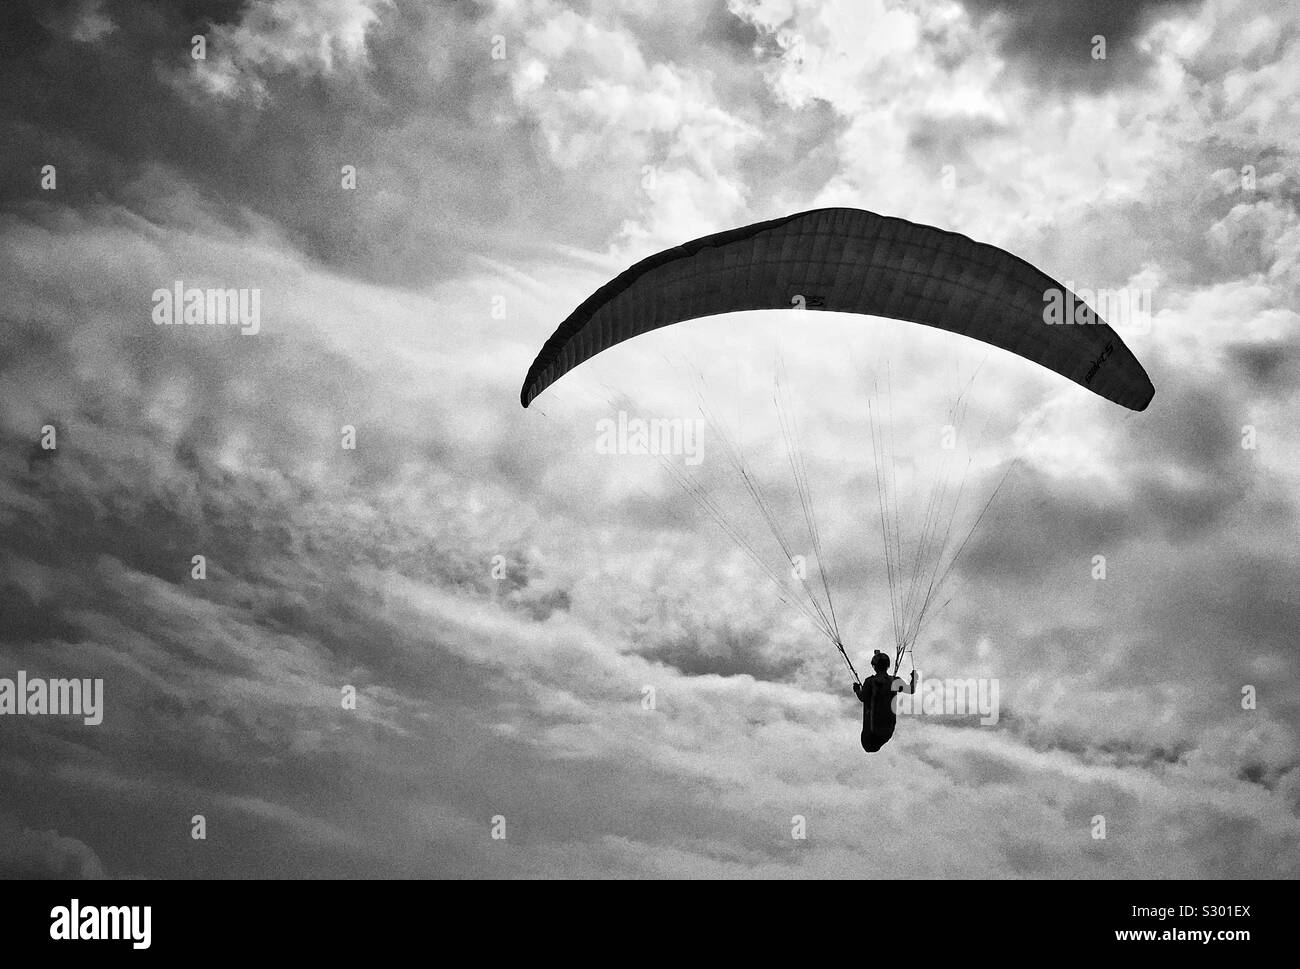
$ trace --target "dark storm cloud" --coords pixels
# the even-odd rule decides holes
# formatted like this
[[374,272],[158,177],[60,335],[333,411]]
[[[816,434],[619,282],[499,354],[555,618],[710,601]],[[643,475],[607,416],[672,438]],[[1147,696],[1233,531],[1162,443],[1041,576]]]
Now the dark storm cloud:
[[712,51],[715,55],[726,51],[729,56],[739,59],[749,59],[763,40],[764,33],[752,23],[732,12],[727,2],[715,2],[711,1],[701,5],[705,10],[705,28],[702,38],[702,48]]
[[1101,735],[1082,729],[1063,728],[1059,726],[1048,728],[1036,720],[1029,720],[1018,717],[1013,709],[1004,712],[1001,724],[1019,740],[1035,750],[1044,751],[1058,751],[1075,755],[1081,763],[1150,769],[1177,764],[1193,746],[1190,742],[1184,741],[1166,746],[1132,738]]
[[[349,576],[360,564],[408,571],[454,589],[460,579],[454,557],[427,543],[401,539],[401,518],[370,524],[346,520],[347,475],[321,493],[294,482],[296,468],[254,481],[209,468],[157,474],[107,453],[80,451],[73,445],[37,477],[13,482],[43,512],[7,521],[3,529],[5,590],[22,594],[5,600],[6,666],[47,673],[70,669],[106,679],[110,712],[94,756],[66,755],[62,772],[37,771],[35,765],[56,756],[68,731],[33,720],[18,736],[6,722],[13,753],[39,779],[11,791],[8,809],[38,814],[55,830],[75,829],[100,847],[110,872],[190,875],[239,869],[246,874],[282,872],[282,861],[238,847],[272,842],[313,844],[312,861],[299,872],[391,874],[422,862],[450,871],[454,867],[435,850],[430,858],[378,858],[327,829],[332,804],[356,805],[361,790],[345,795],[321,780],[340,771],[366,773],[359,751],[387,736],[391,756],[419,760],[421,751],[459,749],[480,732],[453,714],[485,705],[492,693],[472,666],[419,634],[393,624],[381,601]],[[195,858],[153,836],[196,808],[221,820],[225,850]],[[440,711],[413,740],[386,722],[396,697],[410,693]],[[362,690],[362,709],[380,715],[374,729],[339,718],[337,691],[346,682]],[[123,424],[82,422],[78,438],[88,442],[123,434],[134,424],[124,406]],[[231,793],[247,790],[280,814],[258,818],[261,808],[226,802]],[[197,550],[209,557],[209,578],[202,583],[188,579],[189,556]],[[89,790],[105,810],[92,818],[76,807]],[[141,824],[127,829],[112,819],[115,810],[129,811]],[[376,765],[368,783],[376,789],[390,783]],[[75,874],[64,861],[49,861],[50,873]],[[124,790],[113,776],[137,778]],[[452,789],[472,787],[468,773]]]
[[[727,0],[704,0],[698,3],[683,4],[675,9],[674,24],[665,20],[662,9],[652,5],[624,10],[593,4],[591,9],[596,22],[604,26],[621,25],[634,33],[647,60],[653,62],[670,58],[694,65],[715,66],[723,83],[740,83],[759,96],[763,86],[753,76],[745,77],[739,73],[733,78],[727,78],[727,64],[752,64],[756,57],[779,50],[772,42],[772,35],[735,10]],[[700,42],[685,50],[677,43],[676,27],[682,27]],[[761,97],[765,102],[771,94],[762,92]]]
[[1249,343],[1236,343],[1225,348],[1226,362],[1233,372],[1253,385],[1256,391],[1268,397],[1285,399],[1295,394],[1300,382],[1300,344],[1295,340],[1270,339],[1264,341]]
[[[614,178],[596,192],[550,160],[539,125],[513,99],[510,73],[528,53],[524,26],[475,3],[381,5],[386,13],[366,26],[362,48],[349,51],[335,33],[328,68],[290,45],[300,42],[292,33],[265,38],[266,49],[251,47],[242,20],[251,9],[245,4],[107,0],[95,8],[114,28],[92,40],[79,39],[73,28],[89,7],[18,0],[7,7],[14,43],[0,70],[7,92],[2,123],[10,144],[0,176],[28,191],[4,198],[6,209],[27,209],[44,195],[35,188],[40,167],[51,163],[59,172],[59,198],[73,205],[107,198],[164,220],[189,218],[184,210],[149,211],[182,184],[234,231],[245,231],[249,216],[271,220],[311,257],[368,279],[416,285],[462,270],[476,254],[522,260],[537,250],[537,240],[554,236],[579,244],[605,239],[629,214],[625,191]],[[675,38],[684,25],[603,14],[611,30],[641,29],[646,58],[671,57],[708,73],[712,87],[751,124],[789,132],[756,145],[745,163],[760,184],[820,183],[835,166],[827,136],[837,122],[826,108],[792,112],[779,105],[749,61],[754,28],[719,4],[706,4],[691,14],[709,42],[682,52]],[[645,164],[665,164],[671,132],[649,132],[642,157],[624,159],[626,185],[636,185]],[[195,34],[208,39],[207,61],[193,62],[188,44]],[[358,168],[357,191],[339,190],[342,165]],[[506,38],[507,60],[491,58],[493,37]],[[568,85],[563,62],[549,65],[561,85]]]
[[688,676],[711,675],[730,676],[747,674],[758,680],[789,681],[804,663],[800,658],[775,656],[770,653],[765,630],[753,627],[719,627],[706,623],[688,623],[687,628],[673,635],[654,638],[637,651],[642,656],[671,666]]
[[[976,536],[964,567],[1002,571],[1021,577],[1039,569],[1055,548],[1090,555],[1089,549],[1144,546],[1160,542],[1183,543],[1222,527],[1226,519],[1263,498],[1256,464],[1242,447],[1241,418],[1246,411],[1237,394],[1225,394],[1223,383],[1208,384],[1193,376],[1171,370],[1161,376],[1159,402],[1142,418],[1116,416],[1112,432],[1099,440],[1110,454],[1096,454],[1097,466],[1115,454],[1123,455],[1123,483],[1100,476],[1047,477],[1029,465],[1016,468],[1007,482],[1005,503],[1016,509],[996,508],[991,514],[995,528]],[[1009,529],[1010,541],[999,541],[1000,529]],[[1294,508],[1286,508],[1287,521],[1293,521]]]
[[77,839],[61,836],[50,830],[20,829],[10,821],[0,817],[0,877],[10,879],[101,879],[107,876],[103,866],[93,850]]
[[[70,37],[66,25],[83,5],[19,0],[5,6],[17,32],[0,72],[6,91],[3,124],[9,144],[0,178],[27,191],[5,197],[7,210],[38,200],[38,168],[51,163],[59,170],[59,197],[74,205],[104,198],[148,209],[152,200],[141,181],[160,168],[178,175],[227,225],[242,230],[250,213],[283,225],[300,246],[322,261],[373,279],[409,284],[461,268],[477,252],[524,254],[543,225],[563,224],[573,216],[555,202],[550,180],[526,174],[545,161],[534,153],[531,131],[514,109],[503,67],[489,56],[494,27],[475,4],[399,4],[366,32],[364,59],[351,60],[337,48],[332,71],[272,58],[260,60],[243,50],[235,26],[248,9],[244,3],[170,3],[163,0],[106,0],[99,9],[116,29],[88,43]],[[234,76],[235,91],[216,93],[199,79],[225,64]],[[193,62],[188,45],[195,34],[208,38],[208,61]],[[358,167],[358,191],[340,191],[342,165]],[[238,85],[246,81],[262,86],[256,94]]]
[[[1137,83],[1152,64],[1148,55],[1139,51],[1134,43],[1143,31],[1162,16],[1193,14],[1204,0],[1043,0],[1028,4],[1015,0],[961,0],[977,22],[989,22],[999,38],[999,52],[1032,83],[1047,88],[1077,88],[1094,91]],[[1103,60],[1092,59],[1093,36],[1105,37],[1107,58]]]

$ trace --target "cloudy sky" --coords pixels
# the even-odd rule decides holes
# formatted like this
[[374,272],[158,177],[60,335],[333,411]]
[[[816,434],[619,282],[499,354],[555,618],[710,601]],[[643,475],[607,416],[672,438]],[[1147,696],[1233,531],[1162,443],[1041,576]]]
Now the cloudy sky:
[[[1286,3],[957,0],[629,0],[613,3],[374,0],[9,0],[0,14],[0,273],[0,676],[103,678],[105,718],[0,717],[0,873],[32,877],[1295,877],[1300,871],[1297,639],[1300,635],[1300,11]],[[1134,415],[1015,357],[906,324],[832,316],[801,327],[774,313],[693,322],[604,353],[521,410],[521,379],[546,336],[592,291],[638,258],[700,235],[819,206],[853,206],[947,228],[1011,250],[1063,281],[1151,292],[1151,322],[1123,333],[1157,386],[1152,407]],[[778,354],[796,402],[845,641],[860,670],[873,648],[891,648],[866,411],[871,374],[888,373],[903,453],[923,467],[948,392],[972,376],[971,488],[985,488],[1018,459],[915,651],[923,675],[998,682],[998,723],[962,716],[903,717],[893,742],[869,758],[858,744],[861,715],[839,657],[651,457],[599,453],[595,422],[618,413],[684,417],[704,384],[796,532],[799,521],[768,396]],[[175,285],[258,290],[261,330],[154,325],[152,293]],[[718,439],[705,438],[699,480],[728,493]]]

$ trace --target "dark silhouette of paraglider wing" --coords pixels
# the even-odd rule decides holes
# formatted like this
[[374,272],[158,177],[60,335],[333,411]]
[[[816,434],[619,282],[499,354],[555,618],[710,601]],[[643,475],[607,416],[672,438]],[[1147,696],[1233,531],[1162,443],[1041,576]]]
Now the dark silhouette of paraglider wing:
[[529,370],[520,395],[524,407],[565,373],[611,346],[671,323],[730,312],[800,308],[863,314],[914,322],[958,333],[1011,352],[1067,377],[1097,394],[1133,410],[1145,410],[1155,391],[1144,369],[1116,332],[1096,315],[1093,323],[1047,323],[1044,316],[1045,293],[1069,293],[1060,283],[1007,251],[954,233],[857,209],[827,207],[710,235],[658,253],[629,268],[584,301],[548,339]]

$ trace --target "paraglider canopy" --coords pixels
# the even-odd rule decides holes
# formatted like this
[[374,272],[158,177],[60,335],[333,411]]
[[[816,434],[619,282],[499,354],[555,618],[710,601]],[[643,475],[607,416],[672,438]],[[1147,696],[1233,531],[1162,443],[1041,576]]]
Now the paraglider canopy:
[[1144,410],[1155,391],[1143,367],[1113,329],[1090,310],[1087,323],[1047,323],[1044,308],[1055,293],[1073,306],[1078,298],[1048,275],[1006,251],[956,233],[852,208],[823,208],[713,234],[658,253],[632,266],[587,298],[549,337],[529,369],[519,397],[524,407],[568,371],[606,349],[653,329],[690,319],[745,310],[801,308],[872,315],[919,323],[961,334],[1001,348],[1047,368],[1126,408]]

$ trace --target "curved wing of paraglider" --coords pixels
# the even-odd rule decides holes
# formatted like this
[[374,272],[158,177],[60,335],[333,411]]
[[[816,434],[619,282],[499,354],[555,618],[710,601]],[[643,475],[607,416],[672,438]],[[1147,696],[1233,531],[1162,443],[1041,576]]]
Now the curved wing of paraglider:
[[1017,354],[1132,410],[1145,410],[1155,392],[1147,373],[1115,331],[1086,307],[1091,323],[1045,323],[1045,295],[1058,293],[1066,307],[1076,305],[1077,298],[1048,275],[1006,251],[954,233],[858,209],[823,208],[710,235],[658,253],[629,268],[584,301],[548,339],[529,370],[520,395],[524,407],[564,374],[602,351],[648,331],[677,322],[735,311],[802,308],[870,315],[914,322],[958,333]]

